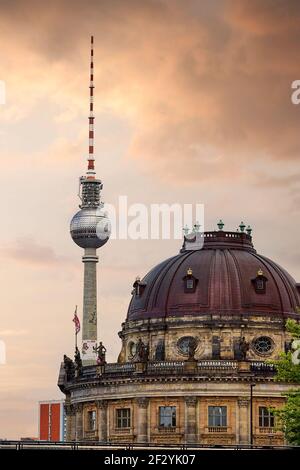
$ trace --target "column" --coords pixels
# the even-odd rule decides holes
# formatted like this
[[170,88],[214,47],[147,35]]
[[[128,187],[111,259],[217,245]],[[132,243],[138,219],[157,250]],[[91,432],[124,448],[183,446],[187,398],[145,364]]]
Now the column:
[[249,418],[250,420],[249,412],[249,408],[250,400],[247,398],[242,397],[238,399],[239,415],[239,444],[249,444],[250,441],[249,436]]
[[196,417],[196,413],[197,397],[186,397],[185,400],[185,440],[187,444],[193,444],[197,442],[197,434]]
[[75,440],[78,441],[82,440],[83,438],[83,405],[80,403],[76,404],[75,405],[75,419],[74,417],[75,425]]
[[69,403],[65,405],[66,423],[66,441],[70,441],[75,440],[75,406]]
[[98,429],[99,441],[105,443],[108,441],[107,430],[107,412],[108,404],[106,400],[99,400],[97,401],[98,409]]
[[95,248],[86,248],[82,260],[84,264],[84,281],[83,304],[82,341],[83,345],[82,354],[83,365],[91,365],[96,363],[96,353],[93,349],[97,342],[97,273],[96,269],[98,258]]
[[149,399],[147,398],[139,398],[136,400],[137,406],[137,442],[140,443],[147,443],[148,441],[147,426],[147,414]]

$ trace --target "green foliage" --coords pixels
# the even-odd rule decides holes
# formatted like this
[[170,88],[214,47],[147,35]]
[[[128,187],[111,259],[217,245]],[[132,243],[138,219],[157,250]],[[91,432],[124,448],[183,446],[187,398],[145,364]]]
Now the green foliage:
[[295,383],[300,383],[300,365],[294,364],[292,361],[292,351],[287,353],[280,353],[280,359],[276,361],[272,361],[272,363],[275,367],[277,371],[276,380],[281,381]]
[[287,440],[290,444],[296,445],[300,445],[300,391],[292,391],[287,394],[286,393],[287,399],[285,406],[281,409],[277,410],[272,410],[277,418],[279,423],[279,427],[284,433]]
[[[287,400],[284,407],[279,410],[272,410],[277,417],[279,426],[283,431],[288,442],[295,445],[300,445],[300,391],[296,390],[292,390],[286,394]],[[279,360],[271,362],[275,365],[277,372],[276,380],[281,381],[288,382],[300,385],[300,364],[294,364],[292,360],[292,352],[287,353],[282,353]],[[291,334],[294,339],[300,339],[300,325],[293,320],[288,319],[286,323],[286,328]]]
[[299,324],[294,320],[288,319],[286,323],[286,330],[292,334],[293,338],[298,339],[300,338],[300,324]]

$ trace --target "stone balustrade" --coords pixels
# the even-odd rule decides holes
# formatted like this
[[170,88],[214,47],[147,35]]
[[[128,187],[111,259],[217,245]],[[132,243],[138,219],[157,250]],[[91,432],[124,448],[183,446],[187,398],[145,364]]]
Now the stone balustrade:
[[[89,379],[93,380],[108,377],[129,377],[138,373],[145,376],[178,375],[185,375],[188,371],[187,366],[187,361],[149,361],[144,363],[137,362],[117,363],[108,363],[102,366],[87,366],[83,368],[81,376],[71,380],[79,381]],[[204,376],[219,375],[235,376],[241,373],[240,362],[233,360],[201,360],[194,363],[193,375],[198,376]],[[275,374],[275,369],[273,365],[258,361],[252,362],[250,361],[242,363],[247,366],[246,372],[252,376],[271,376]],[[60,378],[61,383],[63,383],[63,373],[61,373]],[[68,382],[65,374],[64,379],[64,383]]]

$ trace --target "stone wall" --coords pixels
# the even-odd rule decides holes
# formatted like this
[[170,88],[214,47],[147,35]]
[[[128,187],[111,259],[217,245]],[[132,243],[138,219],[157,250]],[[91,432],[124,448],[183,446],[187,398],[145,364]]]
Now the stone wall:
[[[220,315],[203,316],[200,323],[198,316],[194,318],[191,316],[182,318],[154,319],[144,321],[140,320],[133,322],[124,323],[120,335],[122,339],[122,348],[119,358],[119,362],[127,362],[133,360],[132,351],[132,344],[136,344],[140,338],[149,348],[149,359],[154,360],[158,343],[163,342],[165,346],[165,360],[179,361],[186,359],[186,355],[179,349],[178,342],[181,338],[191,336],[197,339],[197,347],[195,353],[195,359],[211,359],[213,355],[213,341],[218,341],[220,349],[220,359],[234,359],[235,344],[244,336],[249,345],[249,350],[246,357],[251,360],[257,360],[276,359],[284,349],[286,341],[290,339],[283,326],[282,318],[274,316],[267,317],[266,315],[262,318],[250,315],[246,318],[242,318],[228,315],[224,318]],[[271,339],[272,347],[267,354],[259,354],[254,348],[254,340],[262,336],[266,336]]]
[[[69,406],[67,415],[68,439],[73,440],[94,440],[102,442],[150,443],[169,444],[185,443],[191,445],[195,443],[213,445],[250,444],[250,396],[196,396],[188,394],[184,396],[139,397],[116,399],[112,397],[108,400],[91,400],[83,403],[79,403],[72,408]],[[283,444],[284,440],[282,433],[275,428],[259,428],[259,406],[280,408],[285,400],[281,397],[260,396],[253,398],[253,442],[260,445]],[[208,406],[227,406],[227,422],[225,427],[209,426],[208,417]],[[159,425],[159,410],[160,406],[176,406],[176,426],[168,428],[164,428]],[[116,413],[118,409],[130,409],[130,427],[123,429],[118,428],[116,422]],[[88,413],[91,409],[96,411],[96,428],[91,431],[88,426]]]

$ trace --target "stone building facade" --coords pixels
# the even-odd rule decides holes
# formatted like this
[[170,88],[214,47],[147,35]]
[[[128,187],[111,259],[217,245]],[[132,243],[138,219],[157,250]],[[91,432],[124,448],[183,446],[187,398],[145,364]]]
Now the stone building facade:
[[291,384],[276,382],[274,367],[266,361],[278,358],[280,352],[289,350],[291,339],[285,329],[287,318],[299,319],[300,287],[285,270],[269,259],[256,253],[252,243],[251,231],[225,232],[221,226],[218,231],[201,233],[196,230],[185,235],[183,246],[179,254],[159,264],[142,279],[137,278],[133,286],[132,297],[126,319],[119,334],[121,341],[121,351],[117,362],[87,365],[79,369],[65,363],[61,365],[58,384],[66,397],[67,440],[111,442],[173,444],[177,443],[217,445],[236,444],[279,445],[284,443],[283,435],[277,428],[272,408],[280,408],[284,403],[284,393],[291,388]]

